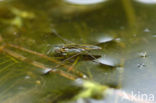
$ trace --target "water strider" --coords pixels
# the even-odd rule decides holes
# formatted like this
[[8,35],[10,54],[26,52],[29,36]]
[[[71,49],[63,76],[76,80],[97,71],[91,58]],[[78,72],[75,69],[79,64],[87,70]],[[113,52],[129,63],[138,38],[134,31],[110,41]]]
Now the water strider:
[[[0,34],[0,52],[3,52],[21,61],[25,62],[41,69],[43,69],[43,74],[47,74],[51,72],[54,73],[58,74],[64,77],[69,79],[74,80],[79,77],[83,78],[87,78],[87,76],[86,75],[82,73],[77,70],[72,69],[75,64],[74,64],[71,66],[69,66],[60,61],[57,60],[51,57],[48,57],[48,56],[38,52],[34,51],[31,50],[20,46],[4,42],[3,43],[3,39]],[[29,53],[35,55],[39,57],[47,60],[57,64],[58,65],[54,67],[50,67],[40,62],[30,59],[27,57],[26,57],[21,54],[17,53],[9,48],[12,48],[23,51],[24,52]],[[69,71],[71,71],[73,74],[67,72],[62,70],[57,69],[55,69],[59,67],[62,66]]]
[[[120,47],[124,47],[124,44],[121,42],[120,38],[116,38],[110,37],[100,38],[100,40],[95,45],[87,44],[76,44],[70,41],[65,38],[64,38],[60,35],[54,30],[53,29],[52,33],[62,40],[66,42],[65,44],[60,44],[53,46],[55,47],[50,48],[48,52],[46,53],[49,55],[51,55],[58,58],[58,59],[64,61],[62,62],[68,61],[70,63],[75,61],[78,56],[81,60],[93,60],[93,62],[97,62],[96,63],[104,65],[105,66],[113,67],[117,66],[113,64],[113,65],[102,63],[99,61],[97,60],[99,59],[103,56],[99,54],[93,54],[89,53],[96,50],[97,51],[104,49],[101,47],[103,44],[110,43],[115,43],[119,44]],[[110,62],[108,61],[106,60],[106,62]]]
[[88,51],[97,50],[101,50],[102,48],[98,46],[86,44],[62,44],[55,46],[55,47],[50,49],[49,52],[53,51],[54,53],[60,56],[64,56],[77,54],[78,52],[78,54],[81,53],[87,53]]
[[89,44],[79,44],[73,43],[70,41],[69,41],[61,36],[55,31],[52,33],[54,34],[62,40],[69,43],[65,44],[60,44],[53,46],[55,47],[50,48],[48,52],[47,53],[48,55],[51,54],[56,57],[67,57],[68,60],[68,56],[70,58],[80,56],[82,56],[86,58],[84,59],[89,58],[90,60],[92,59],[96,59],[96,58],[101,56],[99,55],[93,55],[89,54],[90,51],[97,50],[101,50],[102,48],[98,46]]

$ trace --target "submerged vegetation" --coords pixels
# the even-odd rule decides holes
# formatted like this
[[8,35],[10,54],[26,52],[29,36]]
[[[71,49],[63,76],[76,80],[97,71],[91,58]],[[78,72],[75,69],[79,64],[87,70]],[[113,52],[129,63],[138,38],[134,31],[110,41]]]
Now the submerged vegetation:
[[[156,78],[155,74],[156,72],[154,68],[155,64],[153,63],[155,55],[155,47],[153,47],[151,43],[155,43],[155,21],[155,14],[145,11],[146,13],[141,12],[145,9],[155,10],[156,8],[151,5],[142,4],[134,0],[101,0],[94,2],[91,0],[87,5],[85,1],[81,3],[75,1],[71,2],[73,0],[48,0],[44,1],[40,0],[1,0],[0,3],[0,72],[0,101],[3,103],[12,103],[10,102],[19,103],[96,103],[100,102],[113,103],[126,103],[130,101],[133,101],[137,103],[154,103],[146,99],[141,101],[139,97],[134,97],[129,91],[137,92],[138,91],[155,94],[153,92],[156,88],[151,84]],[[147,80],[151,82],[146,83]]]

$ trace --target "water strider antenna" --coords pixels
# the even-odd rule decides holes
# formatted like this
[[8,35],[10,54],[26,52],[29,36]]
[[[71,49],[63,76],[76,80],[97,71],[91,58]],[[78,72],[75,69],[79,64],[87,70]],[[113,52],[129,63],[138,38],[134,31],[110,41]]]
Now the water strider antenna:
[[52,33],[62,40],[66,43],[74,43],[70,41],[65,38],[64,38],[60,35],[59,35],[55,29],[52,29]]

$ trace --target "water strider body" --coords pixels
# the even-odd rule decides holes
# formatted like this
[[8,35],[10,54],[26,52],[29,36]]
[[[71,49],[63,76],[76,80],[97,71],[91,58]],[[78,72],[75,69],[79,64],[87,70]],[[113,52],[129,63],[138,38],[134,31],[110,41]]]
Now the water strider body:
[[102,48],[98,46],[85,44],[62,44],[58,45],[53,48],[49,50],[49,54],[52,50],[54,54],[60,56],[65,56],[77,54],[84,54],[88,52],[88,51],[97,50],[101,50]]
[[100,57],[100,55],[93,55],[89,54],[90,51],[97,50],[101,50],[102,48],[98,46],[94,45],[86,44],[77,44],[70,41],[64,38],[60,35],[54,30],[53,29],[52,33],[65,42],[67,43],[63,44],[55,45],[54,47],[50,48],[47,54],[57,57],[62,57],[59,59],[64,59],[77,57],[79,56],[83,57],[81,59],[83,58],[83,60],[90,60],[95,59]]

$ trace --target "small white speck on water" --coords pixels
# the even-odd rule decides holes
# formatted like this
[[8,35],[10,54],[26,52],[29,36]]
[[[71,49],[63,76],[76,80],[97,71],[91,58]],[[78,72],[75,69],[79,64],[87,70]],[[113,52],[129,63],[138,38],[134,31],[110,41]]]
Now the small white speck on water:
[[145,28],[144,31],[145,32],[150,32],[150,29],[149,28]]

